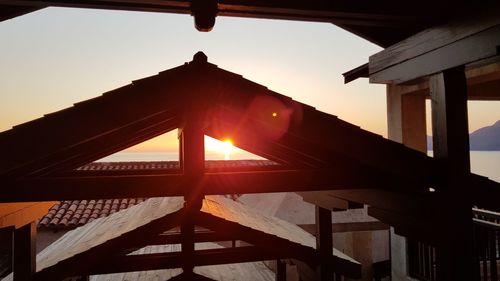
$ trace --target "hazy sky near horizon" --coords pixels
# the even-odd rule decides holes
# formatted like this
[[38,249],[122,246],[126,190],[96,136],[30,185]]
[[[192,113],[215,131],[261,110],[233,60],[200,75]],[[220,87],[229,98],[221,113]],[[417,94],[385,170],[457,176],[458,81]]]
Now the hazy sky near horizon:
[[[385,86],[369,84],[367,79],[360,79],[345,85],[341,74],[368,61],[369,56],[381,50],[378,46],[349,33],[331,24],[218,17],[214,29],[208,33],[202,33],[195,30],[192,17],[187,15],[61,8],[49,8],[0,23],[0,132],[13,126],[70,106],[74,103],[91,98],[139,79],[182,64],[191,60],[196,51],[203,51],[211,62],[222,68],[242,75],[273,90],[381,135],[387,135],[385,97]],[[470,131],[489,125],[500,119],[499,103],[478,102],[470,104]]]

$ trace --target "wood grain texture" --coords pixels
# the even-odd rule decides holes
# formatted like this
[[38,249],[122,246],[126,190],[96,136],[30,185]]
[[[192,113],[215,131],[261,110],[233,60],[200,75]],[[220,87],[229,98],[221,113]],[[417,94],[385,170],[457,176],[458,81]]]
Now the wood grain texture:
[[85,225],[67,233],[37,255],[37,272],[56,264],[61,261],[76,255],[82,253],[107,241],[131,231],[154,220],[179,210],[183,207],[184,201],[181,197],[175,197],[171,198],[153,198],[132,207],[103,218],[97,219]]
[[[274,280],[274,273],[261,262],[250,262],[246,263],[230,264],[205,266],[199,266],[194,268],[194,272],[212,279],[224,281],[227,280],[238,280],[249,281],[253,280],[268,281]],[[115,281],[138,280],[138,281],[147,280],[167,280],[181,273],[182,269],[165,269],[163,270],[157,270],[138,272],[117,273],[113,274],[97,275],[89,277],[91,281],[107,281],[111,280]],[[178,243],[173,245],[168,245],[148,246],[135,251],[128,255],[139,255],[159,253],[169,253],[181,251],[181,247]],[[198,243],[195,250],[220,249],[224,247],[214,243]]]
[[451,23],[425,30],[370,57],[369,63],[370,83],[401,83],[406,82],[451,68],[490,58],[498,55],[497,47],[500,43],[500,20],[498,8],[494,7],[486,13],[473,15],[468,18],[461,18]]
[[[306,232],[298,226],[277,218],[263,215],[257,211],[249,207],[221,196],[207,196],[203,203],[202,211],[218,217],[264,233],[270,234],[307,247],[316,248],[316,244],[314,236]],[[333,249],[333,255],[340,258],[353,263],[358,264],[358,262],[338,250]]]

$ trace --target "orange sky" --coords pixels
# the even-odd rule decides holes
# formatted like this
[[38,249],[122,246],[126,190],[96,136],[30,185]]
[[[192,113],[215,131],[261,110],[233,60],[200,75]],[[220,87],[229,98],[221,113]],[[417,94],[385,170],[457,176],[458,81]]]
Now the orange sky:
[[[192,59],[193,54],[200,50],[207,54],[209,61],[287,96],[371,131],[386,136],[387,132],[385,94],[385,86],[369,84],[365,78],[343,85],[342,73],[367,62],[369,56],[378,52],[380,48],[331,24],[218,17],[214,30],[208,33],[202,33],[195,30],[192,17],[185,15],[89,10],[62,8],[49,8],[0,23],[0,93],[2,100],[0,104],[0,132],[13,126],[70,106],[74,103],[91,98],[139,79],[180,65]],[[500,104],[496,102],[475,102],[469,104],[470,131],[492,124],[500,118]],[[133,148],[137,151],[177,150],[176,132]]]

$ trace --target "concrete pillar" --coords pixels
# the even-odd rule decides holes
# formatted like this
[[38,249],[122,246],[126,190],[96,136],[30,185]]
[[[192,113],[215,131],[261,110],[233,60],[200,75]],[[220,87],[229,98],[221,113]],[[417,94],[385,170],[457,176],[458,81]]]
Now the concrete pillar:
[[[426,153],[427,149],[426,118],[425,107],[425,93],[419,92],[418,94],[406,93],[404,86],[394,85],[387,85],[387,106],[388,128],[388,135],[389,139],[402,143],[412,148]],[[391,276],[393,281],[414,280],[408,276],[407,259],[406,238],[395,234],[393,228],[391,228],[390,236],[391,242],[391,266],[392,272]]]

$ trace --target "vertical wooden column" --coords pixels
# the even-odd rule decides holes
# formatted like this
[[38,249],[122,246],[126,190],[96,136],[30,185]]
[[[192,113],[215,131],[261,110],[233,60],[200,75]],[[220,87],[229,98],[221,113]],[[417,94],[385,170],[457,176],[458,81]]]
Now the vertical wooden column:
[[20,280],[26,281],[27,280],[33,280],[36,269],[36,224],[34,222],[25,225],[14,231],[14,260],[13,267],[14,279],[15,281]]
[[195,224],[194,219],[196,214],[202,207],[203,194],[200,183],[204,172],[204,139],[203,124],[199,118],[187,118],[186,123],[181,132],[181,146],[180,159],[184,175],[191,183],[189,187],[189,193],[185,198],[185,214],[184,219],[181,225],[182,241],[181,245],[185,263],[183,267],[184,274],[189,280],[189,276],[192,276],[192,272],[194,265],[190,262],[194,253],[195,239]]
[[[425,153],[427,152],[426,107],[425,109],[426,92],[409,92],[406,86],[389,84],[387,87],[387,111],[388,135],[389,139],[405,144],[407,146]],[[408,268],[407,242],[405,237],[400,236],[395,233],[393,228],[391,228],[390,238],[391,266],[391,275],[393,280],[407,280]]]
[[321,262],[317,271],[320,280],[325,281],[334,281],[334,273],[331,267],[328,262],[329,258],[333,253],[332,230],[332,215],[331,210],[316,206],[315,212],[316,224],[316,248],[319,252],[321,257]]
[[278,259],[276,261],[276,276],[275,280],[278,281],[286,281],[287,278],[286,273],[286,264],[285,262]]
[[434,156],[438,162],[440,171],[443,177],[437,191],[446,203],[443,207],[442,213],[445,217],[442,221],[441,229],[437,230],[441,234],[442,240],[436,248],[437,258],[437,276],[439,281],[450,280],[458,281],[463,280],[474,280],[474,270],[471,203],[466,192],[465,177],[470,171],[467,101],[467,88],[464,67],[457,67],[432,76],[429,82],[432,103],[433,144]]

